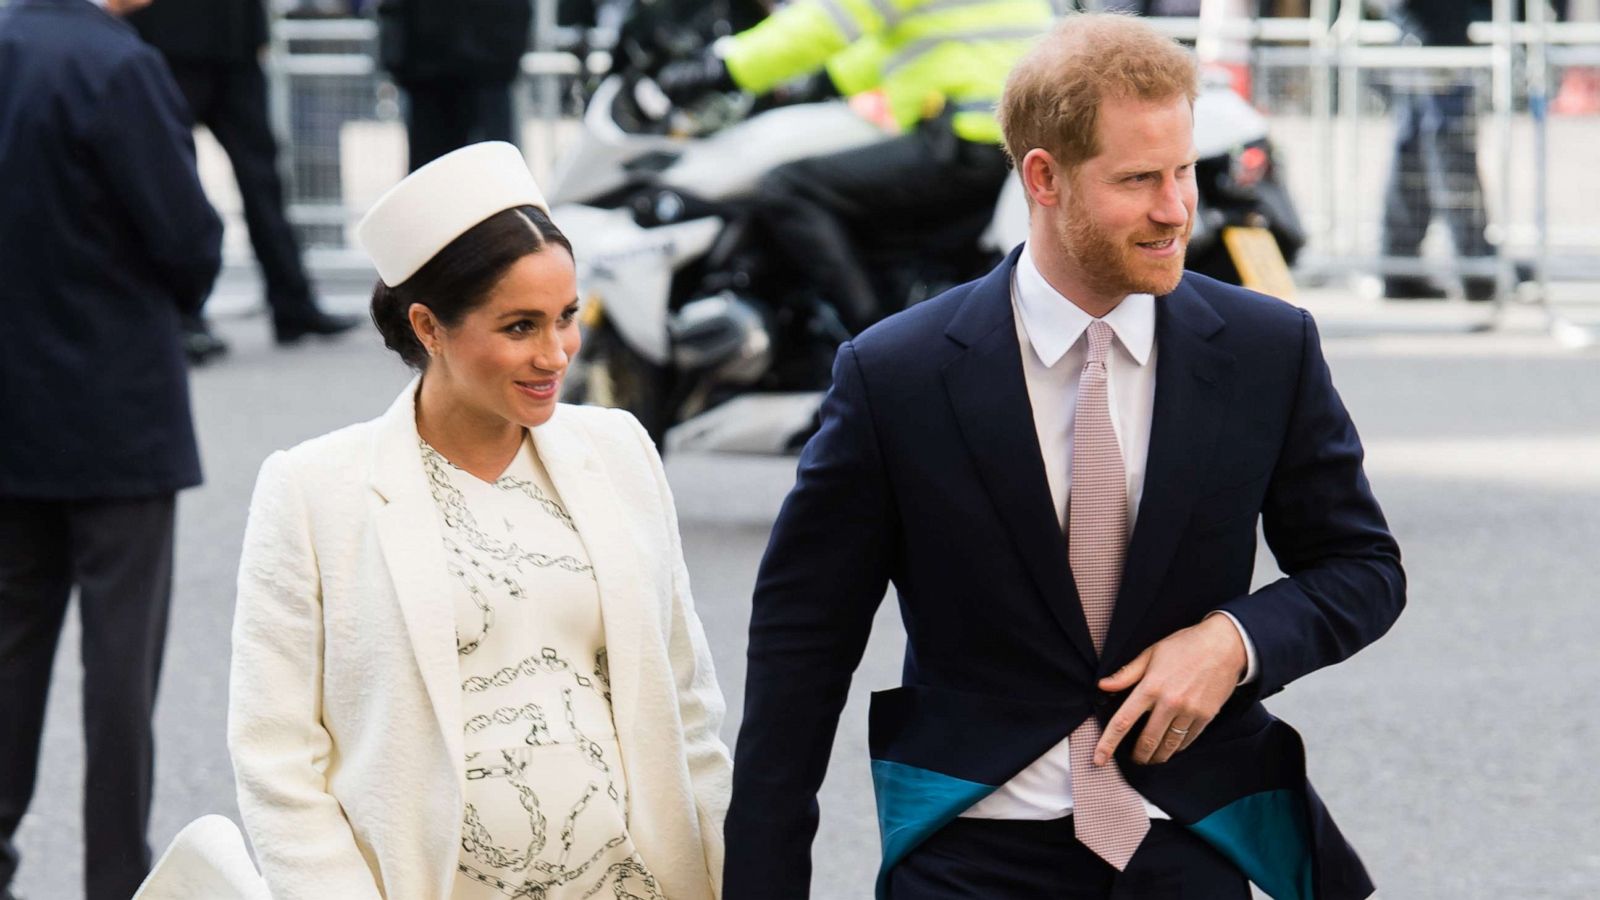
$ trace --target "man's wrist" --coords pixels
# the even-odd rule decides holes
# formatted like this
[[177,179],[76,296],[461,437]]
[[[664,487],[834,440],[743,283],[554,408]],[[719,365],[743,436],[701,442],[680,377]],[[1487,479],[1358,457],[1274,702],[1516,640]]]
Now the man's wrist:
[[1230,630],[1236,639],[1233,645],[1239,665],[1236,685],[1241,685],[1254,681],[1258,674],[1258,665],[1253,645],[1247,632],[1235,616],[1223,610],[1214,610],[1205,617],[1205,621],[1220,617],[1230,626]]

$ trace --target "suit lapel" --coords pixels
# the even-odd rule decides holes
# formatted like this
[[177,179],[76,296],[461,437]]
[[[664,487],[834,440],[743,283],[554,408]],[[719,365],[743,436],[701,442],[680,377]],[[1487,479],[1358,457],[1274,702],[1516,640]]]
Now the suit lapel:
[[605,636],[613,717],[624,752],[625,769],[636,715],[642,652],[639,644],[649,621],[643,616],[645,592],[621,501],[598,461],[596,452],[565,408],[559,406],[555,417],[532,430],[534,445],[562,504],[571,517],[587,553],[596,579]]
[[1118,598],[1105,645],[1105,659],[1118,660],[1125,649],[1130,656],[1144,647],[1125,647],[1153,602],[1195,502],[1205,467],[1211,459],[1225,405],[1231,395],[1235,358],[1207,341],[1225,324],[1186,278],[1173,293],[1157,300],[1157,380],[1144,486],[1136,526],[1129,545]]
[[414,379],[383,417],[375,445],[370,476],[377,536],[409,636],[414,656],[453,765],[459,768],[464,764],[462,722],[454,608],[449,601],[454,589],[449,579],[436,510],[423,467],[415,421],[415,392],[420,382]]
[[982,481],[1045,602],[1075,648],[1092,664],[1096,657],[1068,562],[1067,546],[1054,512],[1024,376],[1011,301],[1011,278],[1020,248],[971,292],[945,333],[967,349],[942,370],[951,404]]

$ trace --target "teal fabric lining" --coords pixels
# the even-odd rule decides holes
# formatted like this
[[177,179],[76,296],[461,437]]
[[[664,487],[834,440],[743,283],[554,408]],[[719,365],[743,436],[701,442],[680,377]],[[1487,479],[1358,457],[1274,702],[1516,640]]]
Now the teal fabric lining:
[[969,781],[922,768],[884,760],[872,760],[871,766],[882,844],[882,860],[876,886],[877,900],[886,900],[889,872],[914,848],[969,807],[996,790],[996,786]]
[[1302,795],[1297,790],[1281,789],[1247,796],[1225,806],[1188,827],[1234,863],[1262,890],[1275,900],[1314,900],[1312,854]]

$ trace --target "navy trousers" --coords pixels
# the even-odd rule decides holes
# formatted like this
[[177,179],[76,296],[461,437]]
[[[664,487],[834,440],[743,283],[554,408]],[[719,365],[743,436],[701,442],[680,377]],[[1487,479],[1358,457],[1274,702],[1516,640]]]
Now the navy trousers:
[[1151,830],[1124,872],[1119,873],[1075,839],[1070,817],[1051,821],[1018,821],[957,818],[917,848],[891,872],[889,900],[1228,900],[1251,900],[1248,880],[1232,863],[1180,826],[1161,820],[1152,821]]
[[13,838],[33,796],[53,662],[71,592],[77,587],[81,627],[82,701],[86,770],[84,785],[85,891],[86,900],[128,900],[152,865],[146,837],[152,800],[153,752],[152,719],[166,632],[172,576],[175,498],[169,494],[152,498],[71,501],[0,498],[0,896],[4,896],[20,862]]
[[514,117],[511,83],[461,81],[405,82],[409,167],[411,171],[449,152],[476,142],[493,141],[519,142]]
[[1396,111],[1395,156],[1386,191],[1383,224],[1383,243],[1386,256],[1417,256],[1432,218],[1441,213],[1449,228],[1458,257],[1485,257],[1494,253],[1486,237],[1486,216],[1478,167],[1475,92],[1471,84],[1443,88],[1397,90],[1392,98]]
[[208,63],[169,59],[171,70],[197,122],[206,126],[226,152],[233,169],[242,200],[248,233],[265,285],[265,294],[277,325],[293,324],[316,316],[317,309],[302,259],[298,238],[286,215],[284,187],[278,169],[278,147],[269,123],[267,84],[260,64],[253,59],[242,63]]
[[863,233],[873,235],[903,233],[927,238],[925,222],[949,222],[979,216],[986,222],[1010,170],[1001,147],[958,139],[945,119],[935,119],[900,137],[846,151],[798,160],[771,170],[758,185],[757,215],[800,275],[810,280],[822,299],[833,305],[853,333],[901,309],[879,294],[857,244]]

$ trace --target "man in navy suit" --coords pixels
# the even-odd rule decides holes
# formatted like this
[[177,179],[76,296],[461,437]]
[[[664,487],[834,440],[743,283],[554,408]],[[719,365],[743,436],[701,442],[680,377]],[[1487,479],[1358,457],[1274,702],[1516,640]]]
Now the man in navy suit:
[[[1030,238],[989,275],[884,321],[841,348],[821,420],[772,535],[755,590],[744,715],[727,826],[725,900],[806,898],[819,790],[849,682],[888,584],[895,585],[907,637],[902,687],[873,695],[869,743],[884,852],[876,896],[891,899],[1249,898],[1248,879],[1278,900],[1358,900],[1373,890],[1365,870],[1307,780],[1300,737],[1259,703],[1299,676],[1346,658],[1387,631],[1405,603],[1400,555],[1362,471],[1362,445],[1331,381],[1312,319],[1298,308],[1181,270],[1196,201],[1192,112],[1196,75],[1190,54],[1133,17],[1070,15],[1011,73],[1000,110],[1008,148],[1030,199]],[[1258,519],[1285,578],[1251,592]]]
[[0,11],[0,304],[6,321],[0,348],[0,895],[5,898],[19,862],[13,835],[33,795],[51,666],[70,594],[78,588],[82,641],[85,751],[85,875],[88,900],[127,900],[152,862],[145,835],[150,811],[153,756],[151,722],[170,596],[175,492],[201,482],[179,317],[199,312],[220,267],[221,223],[201,191],[185,103],[160,56],[118,17],[145,0],[16,0]]

